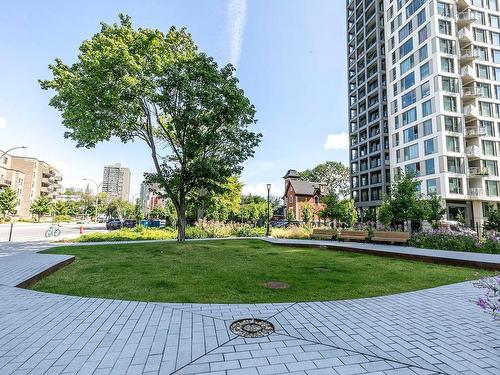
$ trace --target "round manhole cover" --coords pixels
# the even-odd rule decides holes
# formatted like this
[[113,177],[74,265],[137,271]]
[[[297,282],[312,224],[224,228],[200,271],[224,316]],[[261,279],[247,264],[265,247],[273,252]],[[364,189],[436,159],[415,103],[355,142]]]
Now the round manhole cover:
[[267,282],[263,285],[267,288],[272,289],[285,289],[289,288],[289,284],[288,284],[284,282],[274,281],[270,281],[272,282]]
[[274,332],[274,326],[269,322],[265,320],[259,319],[248,318],[235,321],[231,324],[230,329],[234,334],[247,338],[255,338],[267,336]]

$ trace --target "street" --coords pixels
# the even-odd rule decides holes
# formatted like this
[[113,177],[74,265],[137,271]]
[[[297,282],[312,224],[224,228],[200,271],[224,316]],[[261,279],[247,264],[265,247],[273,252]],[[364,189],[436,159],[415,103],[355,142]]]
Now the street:
[[[80,232],[80,224],[72,223],[61,223],[59,228],[61,232],[60,236],[48,238],[45,237],[45,231],[52,225],[49,223],[14,223],[12,234],[12,242],[31,241],[42,241],[74,238],[78,236]],[[90,224],[83,224],[83,233],[88,233],[105,231],[105,224],[98,224],[92,223]],[[9,234],[11,226],[10,224],[0,224],[0,244],[9,240]]]

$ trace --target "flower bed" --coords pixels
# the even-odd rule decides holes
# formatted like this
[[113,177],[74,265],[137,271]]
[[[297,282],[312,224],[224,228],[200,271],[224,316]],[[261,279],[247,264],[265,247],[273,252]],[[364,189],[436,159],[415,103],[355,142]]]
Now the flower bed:
[[456,251],[472,252],[476,252],[494,254],[500,254],[500,242],[498,237],[491,236],[484,240],[480,240],[477,235],[469,234],[457,233],[444,230],[434,230],[430,231],[417,233],[412,234],[409,241],[409,245],[414,247],[421,248]]

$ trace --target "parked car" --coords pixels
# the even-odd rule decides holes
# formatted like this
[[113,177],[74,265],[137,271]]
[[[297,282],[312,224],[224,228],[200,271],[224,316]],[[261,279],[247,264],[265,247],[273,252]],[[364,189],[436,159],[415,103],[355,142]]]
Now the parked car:
[[280,220],[276,221],[270,221],[270,226],[277,228],[284,228],[288,227],[289,223],[287,220]]
[[122,222],[118,219],[111,219],[106,222],[106,229],[110,230],[114,230],[121,229],[123,225],[122,226]]
[[128,219],[123,221],[123,228],[133,228],[137,226],[137,220]]

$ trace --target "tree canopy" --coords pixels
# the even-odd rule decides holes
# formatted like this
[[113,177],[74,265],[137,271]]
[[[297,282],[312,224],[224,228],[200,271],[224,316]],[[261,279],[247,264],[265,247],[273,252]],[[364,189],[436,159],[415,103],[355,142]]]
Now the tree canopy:
[[340,162],[334,161],[329,161],[318,165],[312,169],[305,170],[299,173],[301,179],[312,182],[320,182],[325,183],[330,192],[342,197],[348,197],[350,192],[349,179],[349,168]]
[[3,215],[3,219],[5,222],[6,215],[12,213],[14,213],[16,206],[16,199],[17,199],[15,191],[9,187],[5,188],[0,191],[0,214]]
[[261,135],[250,131],[249,126],[255,123],[255,109],[238,85],[233,66],[228,65],[220,69],[211,57],[199,52],[189,33],[184,29],[171,28],[167,34],[155,29],[133,29],[130,17],[120,14],[120,23],[111,25],[102,24],[101,31],[81,44],[77,62],[69,66],[58,59],[50,67],[53,79],[41,81],[41,88],[56,91],[49,104],[61,111],[64,125],[68,130],[65,137],[75,140],[78,146],[90,148],[115,136],[125,143],[140,138],[149,148],[156,173],[145,175],[147,182],[157,183],[166,191],[178,214],[179,240],[185,240],[186,198],[193,191],[204,189],[209,192],[220,190],[229,177],[241,173],[243,162],[254,155],[254,148],[259,144]]

